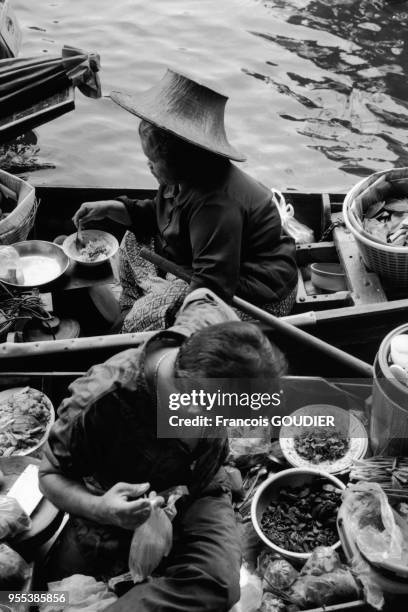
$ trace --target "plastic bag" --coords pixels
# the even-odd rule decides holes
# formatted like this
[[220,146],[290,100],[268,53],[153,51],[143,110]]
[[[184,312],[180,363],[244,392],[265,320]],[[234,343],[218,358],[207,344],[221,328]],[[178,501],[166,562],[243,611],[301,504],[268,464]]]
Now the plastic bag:
[[24,585],[30,574],[30,568],[24,559],[16,552],[5,544],[0,544],[0,590],[20,590]]
[[302,576],[293,584],[290,594],[293,601],[299,606],[305,609],[351,601],[359,598],[360,592],[356,582],[350,570],[346,569],[339,569],[332,573],[322,574],[318,576],[308,575]]
[[321,606],[340,603],[358,599],[360,595],[360,590],[349,568],[341,564],[338,554],[331,547],[317,547],[307,561],[295,583],[291,586],[290,595],[292,600],[299,606],[306,609]]
[[271,593],[267,592],[268,593],[264,593],[259,611],[260,612],[285,612],[286,606],[284,602],[280,599]]
[[286,559],[277,559],[270,562],[266,568],[263,577],[263,586],[264,590],[274,592],[276,589],[285,591],[294,583],[298,576],[298,572]]
[[117,601],[117,597],[114,593],[110,592],[104,582],[97,582],[94,577],[76,574],[59,581],[48,584],[48,589],[50,593],[68,592],[69,605],[57,601],[45,604],[40,607],[40,612],[100,612]]
[[283,195],[280,191],[271,188],[272,195],[272,199],[278,210],[280,215],[283,230],[285,230],[287,234],[293,238],[297,244],[305,244],[315,242],[314,233],[312,229],[297,220],[294,215],[294,210],[292,204],[287,204]]
[[4,495],[0,495],[0,541],[12,538],[21,533],[31,528],[31,520],[30,518],[21,507],[17,500],[12,497],[9,497]]
[[24,276],[20,261],[20,257],[16,249],[10,246],[0,246],[0,279],[10,282],[22,284],[24,283]]
[[245,437],[245,432],[234,431],[237,437],[229,437],[229,446],[230,452],[229,459],[233,461],[241,457],[251,455],[266,455],[270,450],[271,443],[268,428],[266,428],[266,434],[263,438],[238,437],[237,434],[241,433]]
[[262,596],[262,585],[261,580],[257,574],[250,572],[247,566],[243,564],[240,571],[240,593],[241,591],[240,599],[230,611],[231,612],[257,612],[261,604]]
[[342,568],[342,564],[338,555],[331,547],[325,547],[321,546],[314,549],[313,553],[309,558],[303,567],[301,573],[303,575],[308,575],[321,576],[319,575],[330,573]]
[[380,485],[376,483],[360,482],[349,487],[344,491],[342,508],[347,518],[347,527],[351,536],[364,556],[369,562],[382,566],[387,570],[390,563],[408,567],[408,523],[396,514],[394,512],[389,503],[386,495]]
[[[167,556],[171,550],[173,537],[173,530],[171,521],[165,510],[154,505],[154,500],[152,500],[152,510],[149,519],[135,529],[131,543],[129,558],[129,569],[134,583],[142,582],[157,568],[163,558]],[[175,507],[173,516],[175,516]]]

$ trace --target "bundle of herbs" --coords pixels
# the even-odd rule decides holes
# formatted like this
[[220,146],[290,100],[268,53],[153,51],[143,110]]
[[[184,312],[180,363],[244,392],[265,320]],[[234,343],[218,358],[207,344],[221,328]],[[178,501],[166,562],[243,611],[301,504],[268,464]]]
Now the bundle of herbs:
[[270,541],[281,548],[290,551],[300,553],[309,553],[319,546],[332,546],[337,542],[338,536],[336,525],[337,510],[341,502],[341,491],[331,484],[323,483],[319,478],[307,485],[293,488],[281,488],[276,499],[272,501],[262,515],[261,528]]
[[20,320],[28,320],[35,319],[41,321],[45,324],[51,319],[51,315],[45,308],[40,295],[33,292],[34,291],[20,292],[16,290],[9,290],[0,280],[0,337],[10,326],[15,324]]

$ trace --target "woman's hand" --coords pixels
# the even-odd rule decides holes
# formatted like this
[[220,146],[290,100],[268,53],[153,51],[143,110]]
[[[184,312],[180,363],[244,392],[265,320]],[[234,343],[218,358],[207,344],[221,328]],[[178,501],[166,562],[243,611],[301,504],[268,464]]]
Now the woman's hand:
[[118,200],[101,200],[103,201],[87,202],[83,203],[73,217],[73,221],[76,227],[87,225],[89,222],[101,220],[105,218],[109,218],[124,225],[130,225],[131,221],[125,205],[124,203]]
[[84,202],[80,207],[73,217],[73,221],[76,227],[80,226],[85,225],[91,221],[101,220],[109,216],[109,206],[112,201],[96,201],[94,202]]
[[96,515],[97,519],[100,523],[114,525],[126,529],[133,530],[148,519],[154,506],[160,505],[165,501],[160,496],[153,499],[135,499],[148,491],[149,487],[149,483],[138,484],[118,483],[98,499]]

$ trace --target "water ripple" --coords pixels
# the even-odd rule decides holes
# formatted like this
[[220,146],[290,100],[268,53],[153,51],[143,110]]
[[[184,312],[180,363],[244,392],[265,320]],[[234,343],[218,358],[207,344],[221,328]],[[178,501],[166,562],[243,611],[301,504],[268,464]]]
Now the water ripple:
[[37,183],[146,187],[153,186],[137,137],[137,122],[134,117],[114,105],[106,96],[111,89],[126,89],[139,93],[158,80],[167,66],[179,69],[229,95],[226,120],[230,140],[249,157],[245,168],[265,183],[279,187],[305,190],[320,189],[346,190],[361,176],[393,166],[408,165],[408,78],[407,1],[397,0],[199,0],[156,0],[150,3],[139,0],[118,0],[114,3],[86,0],[76,3],[67,0],[33,5],[29,0],[13,0],[23,30],[24,42],[22,54],[58,53],[65,43],[101,53],[104,97],[96,102],[77,94],[76,110],[36,130],[35,141],[20,139],[14,157],[17,169],[19,156],[24,162],[19,169]]

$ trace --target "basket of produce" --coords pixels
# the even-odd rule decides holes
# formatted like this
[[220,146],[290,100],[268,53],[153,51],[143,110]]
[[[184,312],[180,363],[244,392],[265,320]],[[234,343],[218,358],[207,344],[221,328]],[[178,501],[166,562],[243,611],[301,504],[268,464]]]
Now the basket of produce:
[[341,493],[345,486],[339,479],[325,472],[310,468],[293,468],[274,474],[261,484],[254,495],[251,508],[251,519],[257,533],[263,542],[275,552],[294,562],[303,562],[308,559],[316,547],[324,546],[336,549],[340,546],[336,525],[337,511],[341,503]]
[[34,223],[37,208],[37,204],[34,187],[25,181],[4,171],[0,170],[0,244],[12,244],[26,239]]
[[408,287],[408,168],[399,168],[376,173],[362,180],[349,191],[343,203],[343,215],[345,224],[354,237],[367,267],[381,276],[388,284]]
[[7,457],[19,455],[32,455],[38,453],[46,442],[50,430],[55,420],[54,408],[49,398],[43,393],[30,387],[19,387],[5,390],[0,392],[0,457]]

